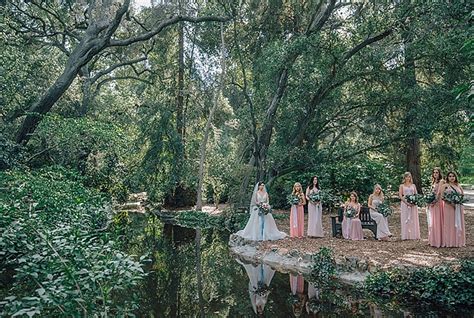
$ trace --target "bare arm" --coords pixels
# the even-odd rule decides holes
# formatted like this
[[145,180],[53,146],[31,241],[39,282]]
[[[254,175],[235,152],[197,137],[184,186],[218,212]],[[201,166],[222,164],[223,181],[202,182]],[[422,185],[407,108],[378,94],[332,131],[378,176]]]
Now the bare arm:
[[306,189],[306,198],[309,202],[309,194],[310,192],[309,185]]
[[404,198],[403,189],[403,185],[400,185],[399,188],[399,196],[400,200],[406,203],[407,203]]
[[305,205],[306,203],[306,199],[304,195],[300,198],[303,199],[301,201],[301,205]]
[[372,203],[373,199],[371,194],[368,199],[368,207],[372,209],[376,210],[374,206],[372,206]]

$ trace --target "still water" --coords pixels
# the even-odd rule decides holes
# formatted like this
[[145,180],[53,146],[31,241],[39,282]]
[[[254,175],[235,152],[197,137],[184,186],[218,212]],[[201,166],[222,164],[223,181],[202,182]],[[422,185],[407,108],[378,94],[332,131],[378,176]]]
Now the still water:
[[[357,288],[339,287],[324,290],[308,281],[305,277],[295,274],[281,273],[264,264],[245,264],[230,253],[227,245],[229,233],[210,229],[199,230],[161,223],[156,219],[151,218],[143,222],[149,223],[135,227],[135,239],[126,243],[128,252],[138,256],[147,254],[148,260],[146,265],[147,279],[134,295],[126,295],[126,297],[135,297],[138,305],[136,312],[137,317],[321,317],[447,317],[446,313],[442,313],[425,308],[401,309],[393,304],[377,305],[363,298],[362,293]],[[467,313],[458,313],[450,317],[472,317]]]

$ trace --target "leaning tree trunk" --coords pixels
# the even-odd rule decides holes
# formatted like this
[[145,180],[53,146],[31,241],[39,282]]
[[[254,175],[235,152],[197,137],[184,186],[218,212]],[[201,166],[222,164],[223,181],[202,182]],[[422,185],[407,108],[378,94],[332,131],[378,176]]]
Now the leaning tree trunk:
[[217,109],[219,96],[221,95],[223,88],[224,84],[225,72],[225,47],[223,25],[221,22],[221,72],[219,82],[214,94],[213,103],[206,125],[203,139],[200,150],[200,158],[199,167],[197,195],[196,206],[196,210],[202,210],[202,192],[204,177],[204,169],[206,157],[206,151],[209,134],[214,114]]
[[[127,11],[131,0],[125,0],[121,7],[117,11],[114,18],[106,25],[106,18],[100,11],[96,21],[91,21],[81,41],[74,49],[69,57],[63,72],[55,82],[38,101],[31,106],[26,117],[17,134],[16,139],[17,143],[25,145],[30,139],[33,133],[41,120],[43,115],[50,111],[52,107],[65,92],[73,82],[82,67],[88,63],[93,57],[104,49],[109,43],[112,36],[120,23],[123,16]],[[96,4],[91,2],[88,12],[90,15],[93,8],[96,8]],[[97,10],[105,9],[102,7]]]

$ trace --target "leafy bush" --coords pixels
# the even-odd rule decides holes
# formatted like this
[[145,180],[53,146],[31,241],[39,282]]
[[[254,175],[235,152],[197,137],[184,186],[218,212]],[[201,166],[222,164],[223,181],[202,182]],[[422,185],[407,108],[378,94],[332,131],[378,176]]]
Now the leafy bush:
[[329,286],[333,284],[336,273],[336,266],[332,250],[326,247],[321,247],[317,253],[312,255],[312,260],[310,277],[310,281],[318,284],[318,286]]
[[119,293],[132,288],[145,276],[140,264],[118,250],[106,229],[111,215],[109,200],[104,195],[83,186],[81,177],[75,172],[59,167],[52,167],[31,172],[10,171],[0,173],[1,187],[6,190],[0,193],[0,264],[3,274],[7,268],[14,269],[11,286],[1,294],[7,296],[1,301],[2,309],[0,315],[30,315],[38,314],[52,316],[63,315],[67,316],[104,315],[108,313],[124,314],[134,309],[133,297],[125,302],[117,303],[113,301]]
[[432,268],[422,268],[409,271],[394,270],[385,272],[380,272],[370,275],[365,282],[365,289],[370,296],[377,299],[395,299],[402,303],[408,303],[420,305],[425,304],[435,305],[449,309],[462,306],[468,308],[474,306],[474,260],[464,260],[457,264],[440,265]]

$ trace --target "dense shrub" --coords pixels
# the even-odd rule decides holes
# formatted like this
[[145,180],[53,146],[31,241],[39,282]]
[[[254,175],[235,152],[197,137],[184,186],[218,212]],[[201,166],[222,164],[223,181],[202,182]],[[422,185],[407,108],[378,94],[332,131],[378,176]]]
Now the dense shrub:
[[421,268],[410,271],[395,270],[383,272],[379,272],[371,275],[365,280],[365,288],[368,294],[378,299],[382,298],[396,300],[402,303],[415,304],[419,305],[426,304],[436,305],[448,309],[456,307],[472,308],[474,305],[474,260],[464,260],[457,264],[440,265],[430,268]]
[[7,269],[14,270],[7,289],[0,291],[3,297],[0,315],[32,315],[37,314],[55,316],[104,315],[108,313],[124,314],[134,309],[133,296],[126,302],[114,302],[114,298],[121,292],[132,289],[144,276],[140,263],[121,253],[106,228],[111,218],[111,211],[108,198],[98,192],[84,187],[81,178],[76,172],[59,167],[30,172],[12,171],[0,173],[0,182],[2,189],[0,196],[0,266],[4,275]]

